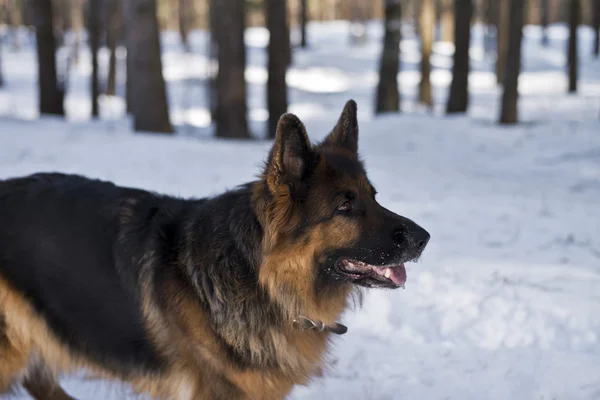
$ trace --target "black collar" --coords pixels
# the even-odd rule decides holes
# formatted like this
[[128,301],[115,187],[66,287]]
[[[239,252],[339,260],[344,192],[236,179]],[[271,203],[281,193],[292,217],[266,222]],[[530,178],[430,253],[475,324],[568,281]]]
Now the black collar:
[[345,325],[336,322],[333,326],[326,325],[321,321],[315,321],[307,317],[303,316],[298,316],[294,321],[295,328],[302,330],[315,330],[319,332],[325,331],[341,335],[346,333],[348,329]]

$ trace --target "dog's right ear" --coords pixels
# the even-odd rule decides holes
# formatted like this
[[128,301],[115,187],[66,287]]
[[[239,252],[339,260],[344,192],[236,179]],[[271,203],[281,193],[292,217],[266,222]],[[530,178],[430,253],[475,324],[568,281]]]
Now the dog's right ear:
[[311,171],[313,167],[314,157],[310,142],[303,124],[298,117],[293,114],[288,113],[281,116],[278,123],[275,141],[269,155],[266,168],[266,174],[267,182],[271,191],[276,192],[277,187],[281,185],[292,185],[303,180]]

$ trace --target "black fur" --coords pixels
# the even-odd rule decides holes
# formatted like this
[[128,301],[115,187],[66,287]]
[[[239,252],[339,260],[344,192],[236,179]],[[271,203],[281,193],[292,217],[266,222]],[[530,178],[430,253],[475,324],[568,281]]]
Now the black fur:
[[0,275],[24,295],[44,318],[59,338],[81,353],[124,374],[131,368],[143,365],[158,368],[159,361],[146,337],[141,317],[137,274],[134,264],[119,257],[123,250],[115,246],[119,232],[119,212],[122,202],[128,199],[153,198],[150,193],[118,187],[112,184],[75,176],[55,174],[38,174],[27,177],[0,182],[0,236]]
[[[0,275],[27,297],[56,333],[73,349],[103,365],[124,374],[133,369],[161,369],[162,361],[148,341],[140,313],[140,282],[143,273],[153,282],[154,296],[162,307],[168,307],[161,297],[163,283],[173,279],[194,293],[200,304],[212,318],[210,322],[215,332],[261,332],[278,323],[279,314],[257,283],[257,269],[262,229],[250,207],[251,187],[246,185],[212,199],[182,200],[74,175],[52,174],[36,174],[29,177],[0,181],[0,227],[11,227],[0,231]],[[224,343],[230,350],[230,360],[242,368],[252,365],[248,350]]]

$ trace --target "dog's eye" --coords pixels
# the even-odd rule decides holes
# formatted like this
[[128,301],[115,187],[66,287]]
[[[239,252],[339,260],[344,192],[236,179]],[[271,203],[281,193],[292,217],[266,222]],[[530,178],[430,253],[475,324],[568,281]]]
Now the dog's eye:
[[352,210],[353,208],[353,207],[352,203],[348,200],[346,200],[338,207],[338,211],[347,212]]

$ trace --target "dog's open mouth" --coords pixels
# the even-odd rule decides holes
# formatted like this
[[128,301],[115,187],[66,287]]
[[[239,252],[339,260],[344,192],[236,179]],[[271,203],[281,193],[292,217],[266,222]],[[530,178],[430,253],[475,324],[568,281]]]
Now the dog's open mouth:
[[393,288],[404,287],[407,279],[406,271],[404,263],[398,263],[383,265],[373,265],[363,262],[345,258],[342,258],[339,263],[341,272],[342,272],[358,283],[367,286],[384,286]]

